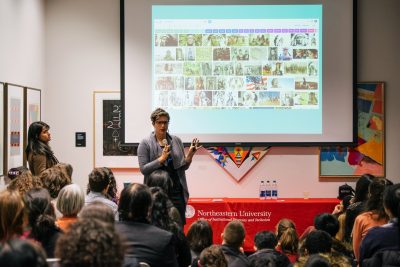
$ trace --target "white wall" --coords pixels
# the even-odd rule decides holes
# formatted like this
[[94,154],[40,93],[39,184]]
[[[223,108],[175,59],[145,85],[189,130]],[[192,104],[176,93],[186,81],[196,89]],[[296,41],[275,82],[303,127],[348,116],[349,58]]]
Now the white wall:
[[[58,158],[62,161],[71,163],[74,167],[74,181],[83,186],[87,184],[87,176],[93,166],[93,148],[92,144],[93,124],[93,114],[92,91],[119,89],[119,8],[118,1],[102,0],[47,0],[46,5],[46,85],[45,99],[47,103],[45,120],[52,126],[53,139],[52,146]],[[319,171],[318,150],[314,148],[295,148],[272,148],[271,152],[238,184],[227,174],[203,151],[199,152],[187,174],[189,186],[192,197],[255,197],[258,189],[259,179],[267,177],[276,178],[279,182],[279,189],[281,197],[302,197],[304,191],[310,191],[310,197],[337,197],[337,187],[345,180],[319,180]],[[399,58],[395,45],[399,37],[397,26],[399,22],[397,11],[400,7],[400,0],[361,0],[359,21],[360,25],[359,48],[360,81],[387,81],[386,108],[387,152],[386,157],[388,178],[399,181],[400,166],[397,157],[400,146],[398,138],[400,106],[398,104],[400,79],[396,74]],[[124,170],[115,172],[120,184],[124,181],[141,181],[141,174],[137,171]],[[74,148],[74,135],[75,131],[87,131],[87,148]]]
[[44,89],[44,68],[45,44],[44,39],[45,31],[44,0],[0,0],[0,81],[4,82]]

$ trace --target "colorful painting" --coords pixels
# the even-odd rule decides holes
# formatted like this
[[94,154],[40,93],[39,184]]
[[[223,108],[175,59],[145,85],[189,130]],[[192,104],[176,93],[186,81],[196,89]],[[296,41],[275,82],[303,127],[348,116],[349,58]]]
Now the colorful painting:
[[270,147],[244,147],[238,146],[236,147],[211,147],[207,148],[208,152],[223,169],[233,178],[238,182],[266,155]]
[[357,86],[358,136],[358,145],[355,147],[321,147],[320,156],[320,176],[333,177],[348,176],[358,177],[365,173],[369,173],[381,177],[385,176],[384,151],[385,147],[384,130],[384,82],[376,82],[374,83],[358,83]]

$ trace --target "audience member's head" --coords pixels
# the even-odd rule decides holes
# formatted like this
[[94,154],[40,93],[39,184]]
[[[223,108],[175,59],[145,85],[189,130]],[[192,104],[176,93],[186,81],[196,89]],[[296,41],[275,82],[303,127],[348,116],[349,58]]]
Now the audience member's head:
[[27,167],[23,166],[18,166],[20,167],[16,167],[9,169],[9,170],[6,177],[7,177],[9,181],[11,181],[13,180],[23,173],[30,170]]
[[285,251],[292,253],[297,253],[298,249],[299,238],[298,237],[295,225],[291,220],[284,218],[279,221],[276,227],[276,233],[278,242],[282,250]]
[[147,179],[146,184],[150,187],[159,187],[167,194],[169,194],[170,190],[172,187],[172,181],[167,171],[159,169],[157,169],[151,173]]
[[211,226],[209,222],[203,219],[201,219],[192,223],[188,230],[187,235],[187,239],[191,250],[198,254],[202,252],[201,251],[207,247],[211,246],[213,243],[213,231]]
[[102,193],[106,195],[108,191],[108,188],[111,182],[110,172],[108,168],[102,167],[100,168],[94,168],[90,174],[89,175],[89,183],[88,185],[89,191],[93,192]]
[[22,234],[23,230],[24,208],[24,203],[18,191],[5,190],[0,192],[0,243],[9,240]]
[[97,219],[104,222],[112,224],[116,223],[115,222],[115,217],[112,209],[108,206],[103,203],[98,201],[94,201],[94,202],[84,206],[81,211],[79,215],[80,218],[85,219]]
[[56,228],[55,223],[55,213],[54,208],[52,204],[50,195],[46,189],[42,188],[43,189],[33,189],[25,194],[24,199],[25,204],[28,215],[28,221],[31,228],[30,237],[38,241],[43,243],[47,241],[51,237],[51,233],[54,228]]
[[326,232],[321,230],[314,230],[307,235],[304,245],[309,255],[320,253],[327,253],[331,252],[332,243],[332,239],[330,235]]
[[370,184],[375,177],[371,174],[364,174],[357,180],[356,184],[354,200],[354,202],[363,202],[367,200],[368,198],[368,188]]
[[73,168],[71,164],[67,163],[59,163],[54,166],[56,166],[63,172],[64,172],[66,176],[70,178],[70,180],[72,180]]
[[328,259],[327,258],[324,254],[313,254],[312,256],[311,254],[305,263],[304,267],[329,267],[331,266]]
[[280,266],[274,261],[276,261],[276,257],[275,257],[271,254],[265,254],[263,255],[250,258],[250,266],[253,267],[273,267]]
[[70,184],[64,187],[63,187],[59,193],[57,201],[57,209],[64,215],[62,216],[71,217],[76,217],[84,205],[85,196],[83,191],[78,184]]
[[69,177],[67,172],[64,169],[57,165],[54,166],[43,171],[39,176],[43,183],[43,187],[47,189],[50,195],[53,199],[57,198],[60,191],[63,187],[71,183],[71,177]]
[[200,255],[199,258],[199,262],[202,267],[227,267],[228,265],[227,260],[226,260],[221,248],[219,245],[211,245],[203,250]]
[[80,219],[70,227],[68,234],[64,234],[57,240],[55,256],[60,258],[60,267],[96,267],[100,266],[105,267],[117,267],[122,266],[124,255],[124,251],[122,243],[118,234],[117,234],[113,225],[96,219]]
[[0,266],[5,267],[47,267],[47,265],[45,253],[41,247],[27,240],[23,240],[16,238],[10,240],[3,243],[0,242]]
[[377,214],[378,214],[380,218],[384,218],[387,217],[383,205],[383,194],[386,187],[386,180],[382,178],[375,178],[369,186],[369,197],[367,201],[366,208],[367,211],[373,211]]
[[43,184],[40,178],[36,176],[33,176],[31,172],[29,170],[24,172],[23,172],[17,177],[10,182],[7,187],[10,190],[15,190],[19,191],[20,195],[23,196],[24,194],[32,189],[37,188],[42,188]]
[[226,225],[224,229],[223,236],[223,244],[236,248],[240,248],[242,245],[244,241],[245,235],[245,230],[244,226],[242,222],[238,220],[233,220]]
[[384,193],[384,207],[386,212],[389,216],[391,218],[399,218],[400,210],[400,184],[397,184],[387,187]]
[[254,244],[257,250],[266,249],[274,249],[276,246],[278,242],[274,233],[270,231],[261,231],[257,233],[256,234],[254,238]]
[[143,184],[133,183],[123,189],[121,193],[118,210],[119,212],[119,217],[122,221],[141,220],[147,220],[152,203],[152,198],[151,193],[148,187]]
[[317,230],[321,230],[327,232],[331,237],[335,237],[336,235],[339,230],[339,222],[337,218],[333,215],[329,213],[321,213],[314,218],[314,226]]

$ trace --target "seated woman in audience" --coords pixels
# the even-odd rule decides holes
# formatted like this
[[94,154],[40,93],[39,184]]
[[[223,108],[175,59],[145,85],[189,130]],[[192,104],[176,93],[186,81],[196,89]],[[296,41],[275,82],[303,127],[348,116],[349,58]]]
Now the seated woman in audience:
[[76,184],[70,184],[61,189],[57,201],[57,209],[64,215],[55,222],[64,232],[67,232],[71,224],[77,221],[78,217],[77,216],[80,211],[84,205],[84,200],[85,198],[83,190]]
[[[106,223],[96,219],[79,219],[75,224],[71,225],[69,232],[61,236],[57,242],[56,251],[56,257],[60,259],[60,267],[122,267],[124,256],[124,249],[120,237],[116,232],[113,224]],[[136,265],[128,265],[138,267],[137,262]]]
[[[102,167],[104,168],[100,168],[103,172],[104,170],[104,175],[109,179],[109,183],[107,191],[105,194],[106,198],[110,200],[116,204],[118,204],[118,192],[115,177],[111,169],[107,167]],[[90,184],[88,183],[87,187],[86,194],[89,194],[90,192]]]
[[387,223],[389,218],[385,212],[383,205],[383,193],[385,189],[386,184],[386,180],[381,178],[375,178],[369,186],[369,198],[366,204],[365,211],[356,217],[353,229],[353,250],[356,259],[359,263],[360,257],[359,251],[361,242],[370,229],[375,226],[379,226]]
[[211,245],[203,250],[200,255],[199,258],[199,264],[197,265],[204,267],[228,267],[228,264],[223,253],[220,245]]
[[40,178],[36,176],[33,176],[31,172],[29,170],[24,172],[10,182],[7,187],[10,190],[15,190],[19,191],[20,195],[23,196],[24,194],[32,189],[37,188],[42,188],[43,184]]
[[24,203],[18,191],[5,190],[0,192],[0,243],[5,242],[11,239],[19,237],[23,232],[24,208]]
[[0,266],[3,267],[47,267],[47,265],[45,253],[42,248],[38,245],[28,240],[23,240],[16,238],[10,240],[0,244]]
[[199,219],[191,224],[188,230],[187,235],[187,239],[190,247],[192,259],[192,267],[197,265],[198,258],[201,252],[206,248],[213,244],[213,231],[211,226],[209,222],[203,219]]
[[147,184],[150,188],[153,187],[158,187],[162,189],[164,193],[168,195],[168,200],[167,205],[169,214],[172,220],[176,222],[179,226],[182,226],[182,222],[178,209],[175,207],[170,199],[170,197],[169,193],[172,187],[172,180],[169,175],[167,171],[159,169],[157,169],[150,174],[146,182],[146,186]]
[[49,141],[51,140],[50,131],[49,133],[50,126],[44,122],[38,121],[33,123],[29,126],[28,133],[28,142],[27,146],[25,150],[29,167],[33,175],[39,175],[45,170],[57,164],[58,161],[49,145]]
[[351,244],[353,238],[351,237],[355,219],[358,215],[362,213],[365,208],[368,197],[368,188],[370,184],[375,177],[370,174],[364,174],[357,180],[355,189],[355,193],[354,198],[350,201],[350,205],[348,207],[346,211],[345,223],[344,234],[344,241]]
[[400,184],[396,184],[387,188],[384,193],[384,197],[383,201],[385,210],[390,219],[388,224],[370,229],[361,244],[360,249],[360,266],[400,266],[400,227],[399,223],[400,205]]
[[51,197],[46,189],[34,189],[25,194],[24,199],[25,204],[28,216],[28,221],[30,229],[26,230],[24,236],[35,240],[39,242],[42,246],[46,252],[48,258],[54,258],[54,251],[56,242],[62,232],[55,223],[55,217],[54,208],[51,202]]
[[299,241],[296,230],[295,225],[292,220],[286,219],[281,219],[276,226],[276,233],[278,244],[276,250],[286,255],[289,259],[292,264],[297,261],[298,255],[298,251]]
[[96,201],[88,205],[84,206],[79,214],[79,217],[83,219],[97,219],[106,223],[110,223],[110,224],[114,225],[115,221],[114,217],[114,213],[112,209],[108,206],[101,202]]
[[159,187],[154,187],[149,189],[152,193],[153,205],[151,211],[151,224],[160,228],[167,231],[171,232],[176,238],[176,242],[175,249],[177,256],[177,260],[180,267],[186,267],[191,264],[191,259],[190,248],[187,240],[182,230],[177,223],[171,220],[169,216],[168,211],[167,205],[168,197]]

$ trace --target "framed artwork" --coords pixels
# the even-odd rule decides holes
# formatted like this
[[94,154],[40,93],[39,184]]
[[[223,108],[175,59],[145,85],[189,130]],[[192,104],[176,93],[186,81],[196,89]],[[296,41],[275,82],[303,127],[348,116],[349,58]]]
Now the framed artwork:
[[385,122],[384,99],[384,82],[364,82],[357,84],[357,101],[358,133],[358,143],[356,147],[321,147],[320,152],[320,177],[359,177],[365,173],[369,173],[379,177],[385,177]]
[[[33,122],[40,121],[41,119],[41,89],[27,88],[26,95],[26,128],[28,132],[29,127]],[[27,134],[26,132],[26,136],[27,138]]]
[[0,176],[1,176],[5,174],[4,167],[4,155],[6,151],[5,151],[4,128],[4,120],[5,122],[4,111],[5,106],[4,99],[4,83],[0,82],[0,116],[1,120],[0,127],[0,141],[2,145],[0,149]]
[[24,87],[10,84],[6,84],[6,114],[7,121],[6,132],[6,145],[7,149],[6,158],[6,163],[4,167],[7,170],[14,167],[23,166],[24,164],[24,144],[23,140],[24,132]]
[[125,168],[138,168],[137,152],[137,148],[129,146],[127,147],[121,145],[123,140],[121,138],[122,131],[121,124],[121,108],[120,93],[117,91],[95,91],[93,95],[93,101],[94,115],[93,119],[94,123],[94,136],[93,140],[94,154],[94,167]]

